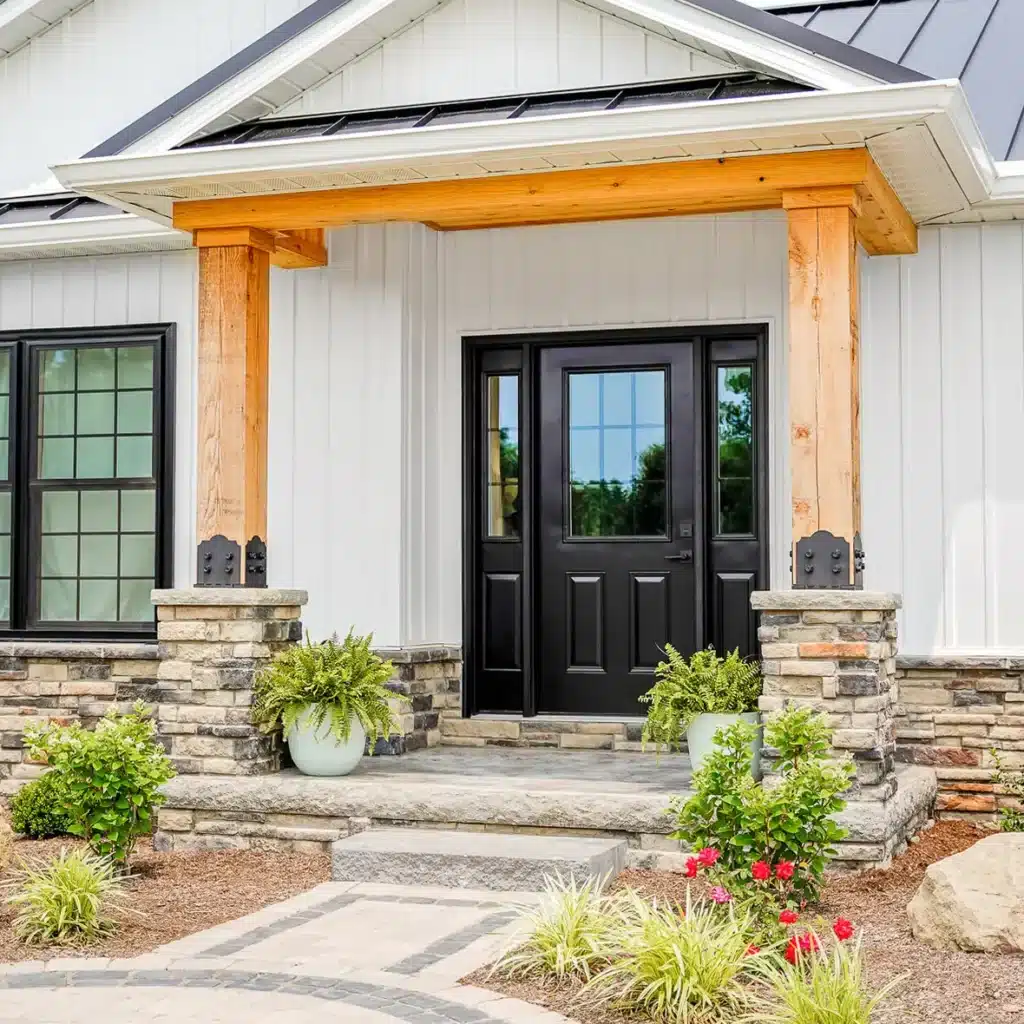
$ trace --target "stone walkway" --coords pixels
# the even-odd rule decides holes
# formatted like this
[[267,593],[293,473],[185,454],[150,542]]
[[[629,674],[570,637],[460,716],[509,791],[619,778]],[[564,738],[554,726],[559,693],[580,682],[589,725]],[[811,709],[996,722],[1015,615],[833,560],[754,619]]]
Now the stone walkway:
[[163,946],[154,953],[128,960],[65,959],[0,966],[0,1023],[14,1024],[89,1024],[101,1018],[106,1024],[132,1024],[139,1019],[190,1024],[297,1024],[311,1020],[343,1021],[347,1024],[446,1024],[558,1024],[567,1018],[484,989],[457,985],[458,978],[491,960],[513,940],[518,926],[515,906],[536,903],[538,895],[331,882],[244,918]]

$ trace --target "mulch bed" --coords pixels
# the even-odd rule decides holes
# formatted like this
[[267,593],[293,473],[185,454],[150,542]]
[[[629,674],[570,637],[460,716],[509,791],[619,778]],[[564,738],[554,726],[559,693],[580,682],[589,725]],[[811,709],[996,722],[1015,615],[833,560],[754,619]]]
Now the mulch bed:
[[[26,946],[12,932],[13,909],[0,904],[0,962],[46,959],[55,956],[129,957],[152,951],[158,946],[245,915],[309,889],[330,878],[329,856],[232,851],[156,853],[149,839],[143,839],[132,858],[132,877],[127,880],[127,905],[136,913],[124,916],[117,931],[100,943],[84,948]],[[82,845],[79,840],[64,838],[36,841],[18,838],[13,845],[12,867],[21,858],[46,858],[57,854],[61,848]],[[11,869],[7,870],[0,883],[10,882]]]
[[[878,1024],[1024,1024],[1024,957],[941,952],[914,941],[905,909],[921,882],[927,865],[968,848],[989,833],[963,821],[942,821],[924,833],[889,870],[831,877],[816,912],[825,918],[848,917],[862,930],[869,977],[878,986],[899,975],[908,975],[874,1017]],[[508,980],[484,968],[464,980],[540,1005],[591,1024],[636,1024],[638,1017],[611,1011],[597,1014],[590,1005],[584,1011],[576,1000],[579,985],[559,986]],[[686,882],[680,874],[627,870],[615,881],[616,888],[627,886],[652,897],[685,902]]]

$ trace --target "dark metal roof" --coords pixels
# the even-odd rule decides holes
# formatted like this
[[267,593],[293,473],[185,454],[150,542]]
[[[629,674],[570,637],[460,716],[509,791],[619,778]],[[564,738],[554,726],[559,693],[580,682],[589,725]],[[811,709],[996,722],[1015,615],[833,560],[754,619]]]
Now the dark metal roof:
[[[84,158],[111,156],[120,153],[272,52],[347,4],[350,0],[315,0],[311,4],[139,118],[85,154]],[[743,0],[687,0],[693,5],[886,82],[895,83],[920,80],[922,76],[916,72],[854,47],[847,46],[828,35],[806,30],[801,26],[752,7]]]
[[1024,60],[1020,51],[1024,34],[1024,0],[851,0],[831,7],[820,3],[797,3],[773,12],[785,21],[821,33],[936,79],[960,79],[985,140],[996,159],[1024,159]]
[[338,135],[473,122],[528,118],[559,114],[779,95],[809,91],[808,86],[751,72],[742,72],[702,78],[506,96],[483,99],[290,117],[254,119],[189,141],[175,148],[180,149]]
[[50,220],[55,221],[60,220],[64,221],[101,216],[122,214],[121,210],[99,201],[70,193],[53,193],[39,196],[22,196],[10,198],[0,198],[0,228],[17,224]]

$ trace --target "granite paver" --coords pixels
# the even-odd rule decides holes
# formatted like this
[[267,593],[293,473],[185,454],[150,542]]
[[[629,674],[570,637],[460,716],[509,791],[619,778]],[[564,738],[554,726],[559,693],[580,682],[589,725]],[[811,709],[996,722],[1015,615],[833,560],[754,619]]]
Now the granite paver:
[[128,1024],[141,1019],[178,1024],[294,1024],[312,1019],[362,1024],[557,1024],[566,1018],[486,990],[458,985],[458,978],[492,959],[516,937],[519,907],[536,903],[535,893],[501,893],[376,884],[326,883],[309,892],[249,916],[169,944],[147,955],[123,960],[62,958],[0,967],[0,1023],[7,1024],[88,1024],[101,1018],[108,1024]]

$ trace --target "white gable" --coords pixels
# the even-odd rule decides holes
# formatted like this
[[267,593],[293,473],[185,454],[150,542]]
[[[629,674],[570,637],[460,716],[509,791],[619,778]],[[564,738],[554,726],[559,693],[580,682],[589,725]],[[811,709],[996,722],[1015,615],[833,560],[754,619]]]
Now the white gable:
[[323,113],[340,110],[451,100],[487,96],[709,75],[736,68],[669,38],[574,0],[451,0],[362,55],[275,114]]

